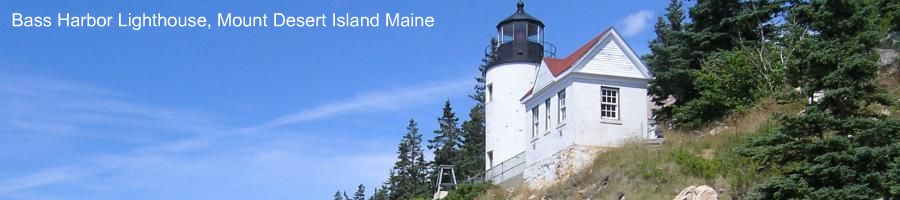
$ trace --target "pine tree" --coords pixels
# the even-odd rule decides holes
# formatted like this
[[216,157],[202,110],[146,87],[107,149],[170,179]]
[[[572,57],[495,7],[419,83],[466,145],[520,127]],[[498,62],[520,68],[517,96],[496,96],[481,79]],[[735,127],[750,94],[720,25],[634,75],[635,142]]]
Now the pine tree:
[[[462,126],[463,138],[464,142],[461,147],[462,154],[457,169],[459,177],[466,178],[476,175],[484,171],[485,167],[485,90],[485,81],[486,69],[492,64],[494,57],[494,49],[486,53],[482,59],[482,63],[479,67],[480,75],[475,77],[476,83],[473,94],[468,96],[477,102],[470,110],[469,115],[469,120],[463,121]],[[496,40],[491,39],[491,47],[496,47]]]
[[788,63],[788,82],[793,86],[802,88],[803,101],[820,91],[825,94],[821,99],[809,103],[801,115],[781,117],[782,125],[767,135],[751,140],[747,149],[743,153],[758,161],[774,166],[788,166],[783,175],[768,180],[756,189],[755,199],[900,199],[900,167],[900,122],[874,111],[873,107],[888,106],[894,104],[873,81],[877,74],[876,55],[872,51],[882,33],[877,27],[877,8],[868,1],[840,0],[814,0],[810,1],[793,1],[791,6],[790,27],[798,41],[793,44],[792,59]]
[[352,200],[352,198],[350,198],[347,194],[345,190],[343,193],[343,195],[345,200]]
[[391,199],[409,199],[417,197],[423,197],[427,196],[430,190],[430,184],[428,180],[429,174],[429,163],[424,160],[424,150],[422,147],[422,141],[417,124],[413,119],[410,118],[406,133],[398,146],[398,160],[393,168],[389,179],[390,195]]
[[362,184],[361,183],[358,187],[356,192],[354,193],[353,200],[366,200],[365,195],[365,186]]

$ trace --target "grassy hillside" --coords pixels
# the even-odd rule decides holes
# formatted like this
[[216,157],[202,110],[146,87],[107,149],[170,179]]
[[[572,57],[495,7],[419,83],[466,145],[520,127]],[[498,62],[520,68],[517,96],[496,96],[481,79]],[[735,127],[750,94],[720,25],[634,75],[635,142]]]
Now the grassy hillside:
[[[772,113],[795,114],[801,110],[802,105],[779,105],[768,99],[754,108],[740,114],[735,115],[715,125],[698,132],[686,133],[674,131],[666,133],[666,142],[661,145],[648,145],[633,143],[598,156],[592,165],[566,180],[540,191],[530,191],[520,188],[508,196],[512,199],[598,199],[615,199],[623,194],[629,199],[671,199],[687,186],[694,185],[708,185],[719,191],[721,199],[727,199],[744,194],[754,185],[774,173],[757,173],[754,169],[757,165],[741,157],[735,152],[750,136],[764,133],[776,124],[769,120]],[[489,191],[491,198],[486,199],[498,199],[497,191]]]
[[[624,194],[629,199],[672,199],[684,188],[693,185],[707,185],[716,189],[722,199],[742,199],[755,185],[780,172],[776,171],[758,172],[759,165],[740,156],[736,152],[750,137],[762,134],[775,128],[778,123],[770,118],[774,114],[797,115],[803,108],[802,103],[779,104],[769,99],[742,113],[732,115],[727,118],[704,129],[688,133],[676,131],[665,132],[666,140],[663,145],[647,145],[636,143],[631,143],[598,156],[592,165],[568,179],[538,191],[530,191],[521,186],[510,194],[497,187],[490,188],[476,199],[616,199]],[[894,69],[881,74],[876,82],[895,98],[900,96],[900,70]],[[900,118],[900,106],[888,108],[876,106],[871,108],[894,118]]]

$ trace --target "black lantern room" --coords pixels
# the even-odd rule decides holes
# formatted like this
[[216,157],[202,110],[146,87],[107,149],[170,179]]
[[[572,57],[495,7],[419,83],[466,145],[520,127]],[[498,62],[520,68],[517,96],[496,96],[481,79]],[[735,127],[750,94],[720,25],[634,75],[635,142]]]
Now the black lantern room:
[[512,15],[501,21],[497,26],[498,37],[497,38],[496,56],[493,65],[515,62],[523,62],[540,63],[544,55],[543,39],[544,33],[543,34],[544,25],[541,21],[524,12],[524,3],[520,0],[517,4],[517,11]]

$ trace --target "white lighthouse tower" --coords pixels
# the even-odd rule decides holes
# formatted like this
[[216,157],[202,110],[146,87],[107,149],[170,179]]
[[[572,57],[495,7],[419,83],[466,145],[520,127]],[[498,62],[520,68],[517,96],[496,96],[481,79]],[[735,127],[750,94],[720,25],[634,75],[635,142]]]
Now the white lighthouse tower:
[[485,150],[486,158],[486,169],[492,173],[501,173],[510,169],[497,169],[501,168],[509,168],[514,166],[503,166],[504,161],[515,162],[519,160],[525,161],[522,154],[525,150],[530,131],[526,129],[528,121],[525,108],[520,101],[529,91],[534,83],[537,68],[540,64],[544,55],[543,36],[544,24],[539,20],[529,15],[524,12],[524,3],[520,1],[514,14],[498,23],[497,28],[498,33],[496,50],[493,62],[486,70],[486,146]]

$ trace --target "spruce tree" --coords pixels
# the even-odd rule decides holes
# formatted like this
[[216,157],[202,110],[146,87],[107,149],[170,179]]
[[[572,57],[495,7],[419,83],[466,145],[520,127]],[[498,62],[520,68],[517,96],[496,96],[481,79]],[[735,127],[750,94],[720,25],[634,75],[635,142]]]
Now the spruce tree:
[[369,199],[370,200],[389,200],[388,192],[386,186],[382,186],[379,190],[379,188],[376,188],[373,194]]
[[362,184],[360,184],[357,189],[355,193],[354,192],[353,200],[366,200],[365,195],[365,186]]
[[877,74],[876,55],[873,50],[882,34],[877,27],[877,8],[868,1],[842,0],[791,1],[791,14],[789,23],[797,41],[793,44],[792,59],[788,63],[788,81],[792,86],[800,87],[804,102],[812,99],[814,93],[822,92],[824,96],[808,104],[801,115],[780,117],[781,126],[767,135],[753,139],[742,153],[760,162],[786,168],[783,174],[769,180],[756,188],[755,199],[900,199],[900,167],[900,122],[876,111],[875,108],[894,104],[873,81]]
[[463,138],[464,142],[461,147],[462,155],[456,169],[460,178],[468,178],[476,175],[484,171],[485,167],[485,103],[485,80],[486,70],[492,63],[494,59],[494,48],[496,45],[496,40],[492,39],[491,43],[492,50],[486,53],[482,59],[482,63],[479,67],[479,75],[475,77],[476,83],[473,94],[468,96],[476,102],[470,110],[469,115],[469,119],[462,123]]
[[698,82],[696,75],[703,67],[703,61],[716,52],[732,50],[749,43],[768,41],[776,32],[771,20],[780,10],[781,1],[775,0],[745,1],[735,0],[698,0],[696,4],[689,9],[690,23],[685,22],[683,3],[681,0],[671,0],[665,18],[660,17],[655,26],[656,38],[651,41],[650,46],[651,54],[644,58],[650,70],[654,73],[655,79],[651,81],[648,90],[657,106],[662,107],[654,112],[656,120],[672,122],[677,126],[684,121],[694,121],[698,118],[716,118],[718,113],[728,113],[722,109],[702,107],[708,103],[702,102],[694,103],[691,108],[681,108],[704,95],[697,86],[703,81]]
[[429,163],[424,160],[424,150],[422,147],[422,141],[417,124],[413,119],[410,119],[407,128],[407,132],[403,137],[398,147],[398,160],[391,171],[391,175],[389,179],[390,195],[390,199],[409,199],[417,197],[427,197],[430,190],[430,184],[428,180],[429,176]]
[[453,111],[449,100],[445,102],[445,103],[442,109],[442,116],[438,119],[439,129],[434,131],[435,135],[429,142],[428,148],[434,151],[434,165],[452,165],[457,160],[460,150],[460,145],[462,142],[461,132],[458,126],[458,119]]
[[678,99],[680,104],[691,99],[697,93],[693,86],[691,75],[695,70],[690,68],[687,58],[688,51],[682,24],[684,19],[684,15],[683,4],[681,0],[672,0],[667,8],[666,18],[659,17],[654,27],[657,37],[652,40],[649,45],[651,53],[644,57],[645,62],[654,74],[655,79],[651,80],[648,91],[656,105],[662,108],[655,110],[654,116],[659,120],[663,121],[671,119],[673,106],[666,106],[669,102],[670,98]]
[[440,165],[452,165],[456,164],[460,157],[461,153],[460,146],[463,142],[461,132],[458,125],[458,119],[453,111],[449,100],[445,102],[445,103],[442,109],[442,116],[438,118],[439,129],[434,131],[435,136],[429,140],[428,148],[433,150],[434,158],[432,165],[432,172],[429,180],[435,180],[438,172],[437,169]]

